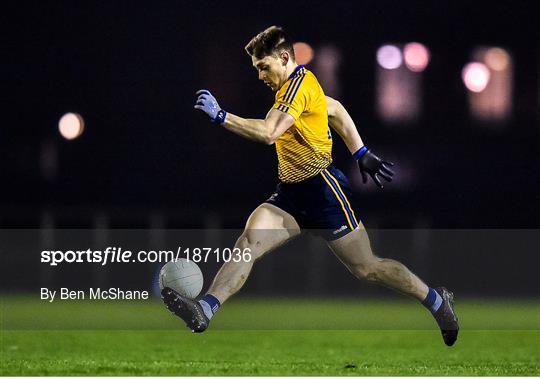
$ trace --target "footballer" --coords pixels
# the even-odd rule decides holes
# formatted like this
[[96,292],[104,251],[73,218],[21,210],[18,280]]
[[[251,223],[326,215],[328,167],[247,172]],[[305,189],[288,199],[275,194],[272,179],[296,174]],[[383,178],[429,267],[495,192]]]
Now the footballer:
[[330,127],[341,137],[357,163],[364,183],[370,178],[382,189],[384,180],[390,182],[394,173],[391,168],[393,164],[382,159],[365,146],[351,117],[339,102],[325,95],[315,75],[303,66],[296,63],[292,42],[281,27],[272,26],[255,36],[245,48],[260,79],[275,92],[275,102],[264,119],[246,119],[222,109],[209,90],[198,90],[195,108],[207,114],[213,122],[242,137],[268,145],[276,145],[279,183],[274,193],[250,214],[244,230],[234,246],[241,249],[250,248],[253,258],[250,262],[227,262],[223,264],[205,296],[198,301],[187,298],[167,287],[163,289],[162,296],[167,308],[182,319],[193,332],[202,332],[207,329],[211,320],[222,304],[239,290],[247,279],[256,260],[300,234],[302,230],[317,230],[334,253],[357,278],[388,287],[417,299],[431,312],[441,330],[445,345],[452,346],[458,338],[458,320],[453,308],[453,294],[444,287],[431,288],[400,262],[376,256],[372,251],[367,233],[361,221],[357,218],[349,200],[351,189],[346,176],[332,165],[332,141]]

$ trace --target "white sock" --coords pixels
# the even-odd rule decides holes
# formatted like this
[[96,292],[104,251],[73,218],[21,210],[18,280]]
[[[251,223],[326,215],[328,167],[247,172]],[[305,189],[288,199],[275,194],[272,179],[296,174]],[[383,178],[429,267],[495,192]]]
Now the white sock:
[[200,300],[198,301],[202,308],[205,315],[208,319],[211,319],[213,317],[213,313],[211,307],[207,302],[203,300]]

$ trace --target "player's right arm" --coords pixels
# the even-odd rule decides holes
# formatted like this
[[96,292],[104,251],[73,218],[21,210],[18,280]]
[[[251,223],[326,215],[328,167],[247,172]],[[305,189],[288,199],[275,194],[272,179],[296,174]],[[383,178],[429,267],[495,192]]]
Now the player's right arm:
[[328,120],[330,127],[336,131],[344,141],[352,155],[357,160],[364,184],[367,182],[367,176],[368,174],[380,188],[383,188],[380,178],[391,181],[394,173],[390,168],[393,163],[382,160],[368,149],[364,144],[352,119],[347,111],[340,102],[326,95],[328,115]]
[[201,110],[207,114],[213,122],[219,123],[229,130],[245,138],[270,145],[289,128],[294,124],[294,118],[288,114],[272,108],[268,113],[265,119],[246,119],[228,112],[222,110],[213,95],[207,90],[201,90],[197,92],[198,98],[194,108]]
[[290,115],[272,108],[264,120],[260,119],[246,119],[228,112],[222,125],[225,127],[225,128],[245,138],[270,145],[289,128],[294,124],[294,118]]

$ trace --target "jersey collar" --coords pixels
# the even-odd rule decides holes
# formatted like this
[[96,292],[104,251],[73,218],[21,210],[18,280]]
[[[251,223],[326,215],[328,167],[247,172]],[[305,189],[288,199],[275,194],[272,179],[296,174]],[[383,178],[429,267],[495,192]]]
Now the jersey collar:
[[304,65],[298,65],[291,74],[288,79],[291,79],[296,76],[296,75],[300,70],[304,68]]

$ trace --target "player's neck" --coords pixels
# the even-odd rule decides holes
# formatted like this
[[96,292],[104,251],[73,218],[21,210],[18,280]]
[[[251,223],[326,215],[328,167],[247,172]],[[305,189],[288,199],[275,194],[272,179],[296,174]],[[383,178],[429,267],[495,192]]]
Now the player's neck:
[[288,80],[292,74],[296,69],[298,65],[296,62],[289,61],[287,64],[286,75],[286,80]]

